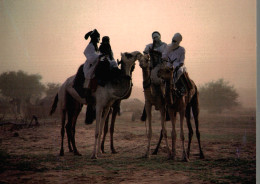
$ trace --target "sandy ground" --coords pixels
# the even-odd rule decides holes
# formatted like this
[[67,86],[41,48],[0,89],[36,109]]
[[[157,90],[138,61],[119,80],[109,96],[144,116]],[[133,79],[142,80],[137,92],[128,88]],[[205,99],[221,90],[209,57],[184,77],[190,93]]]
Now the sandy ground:
[[[77,123],[76,132],[76,142],[78,149],[82,156],[75,156],[67,150],[67,138],[64,145],[65,153],[64,157],[59,156],[60,142],[61,138],[60,133],[61,124],[59,119],[39,119],[40,126],[26,127],[11,131],[12,125],[0,126],[0,183],[116,183],[216,183],[255,183],[256,142],[255,144],[256,131],[255,110],[238,110],[234,112],[228,112],[217,115],[211,114],[201,113],[200,118],[200,128],[203,150],[205,155],[205,159],[199,159],[199,152],[195,132],[193,138],[191,151],[190,162],[181,162],[181,142],[179,136],[179,124],[177,124],[177,157],[175,161],[171,160],[167,160],[167,155],[164,142],[163,140],[158,155],[153,155],[148,159],[142,158],[146,150],[147,141],[145,123],[138,120],[131,122],[131,113],[124,113],[117,118],[114,139],[115,148],[119,153],[113,154],[110,152],[109,133],[106,140],[105,149],[106,153],[101,156],[96,160],[90,159],[94,142],[94,131],[96,123],[89,125],[84,125],[84,117],[80,117]],[[160,122],[155,115],[153,122],[153,128],[152,149],[154,149],[158,140],[160,131]],[[171,123],[167,121],[167,128],[169,139],[171,130]],[[187,143],[187,129],[185,124],[185,135]]]

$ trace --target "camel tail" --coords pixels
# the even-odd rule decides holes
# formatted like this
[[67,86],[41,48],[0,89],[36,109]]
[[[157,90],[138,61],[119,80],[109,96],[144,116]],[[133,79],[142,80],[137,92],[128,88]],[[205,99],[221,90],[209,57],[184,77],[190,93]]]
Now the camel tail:
[[49,114],[51,116],[55,111],[57,107],[58,99],[58,92],[55,97],[54,102],[53,102],[51,110]]

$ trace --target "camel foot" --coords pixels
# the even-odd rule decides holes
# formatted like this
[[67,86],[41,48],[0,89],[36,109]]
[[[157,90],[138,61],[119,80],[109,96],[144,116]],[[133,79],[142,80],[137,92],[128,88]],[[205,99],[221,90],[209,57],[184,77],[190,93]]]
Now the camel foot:
[[181,160],[184,162],[189,162],[189,158],[186,157]]
[[64,156],[64,150],[62,150],[64,149],[60,150],[60,156]]
[[91,159],[97,159],[96,153],[95,155],[94,153],[91,157]]
[[205,157],[202,151],[200,154],[200,159],[205,159]]
[[175,156],[173,155],[168,155],[167,158],[168,160],[172,160],[175,161]]
[[73,152],[73,149],[69,147],[69,152]]
[[157,155],[158,151],[158,149],[155,149],[152,154],[153,155]]
[[97,153],[98,158],[99,157],[102,156],[102,152],[101,151]]
[[77,156],[81,156],[83,155],[78,152],[78,151],[73,153],[75,154],[73,155]]
[[101,152],[104,153],[105,153],[104,148],[104,142],[102,142],[101,147]]
[[150,158],[150,154],[146,153],[142,158],[146,158],[146,159]]
[[167,158],[169,159],[167,160],[171,160],[175,161],[175,156],[177,155],[173,152],[172,152],[170,153],[169,153]]
[[112,154],[117,154],[118,152],[114,149],[111,150]]
[[182,161],[185,162],[189,162],[189,159],[186,154],[184,156],[183,154]]

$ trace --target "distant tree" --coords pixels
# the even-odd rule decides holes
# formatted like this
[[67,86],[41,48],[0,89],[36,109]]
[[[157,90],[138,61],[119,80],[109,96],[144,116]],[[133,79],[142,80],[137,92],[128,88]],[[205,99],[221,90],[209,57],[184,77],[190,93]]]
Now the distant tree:
[[10,72],[6,72],[1,74],[0,77],[0,91],[2,95],[11,98],[11,100],[17,104],[17,110],[19,114],[20,112],[20,106],[22,101],[29,102],[31,98],[39,98],[42,94],[45,88],[43,84],[42,85],[40,81],[42,77],[38,74],[34,74],[30,75],[22,71],[14,72],[16,71],[12,71]]
[[60,87],[60,84],[54,83],[49,83],[46,85],[45,92],[47,97],[51,97],[55,95],[56,95],[56,94],[58,91]]
[[237,101],[237,100],[239,96],[234,87],[227,82],[222,79],[218,79],[220,80],[210,82],[206,84],[199,88],[199,92],[200,96],[199,95],[200,102],[200,106],[205,109],[206,109],[210,112],[221,112],[225,109],[229,109],[240,104]]

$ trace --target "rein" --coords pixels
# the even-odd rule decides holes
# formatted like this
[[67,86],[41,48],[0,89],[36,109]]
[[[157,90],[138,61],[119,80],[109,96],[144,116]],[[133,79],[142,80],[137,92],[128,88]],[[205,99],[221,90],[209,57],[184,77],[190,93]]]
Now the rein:
[[130,80],[129,81],[130,84],[128,89],[124,92],[122,96],[118,97],[121,99],[122,99],[126,96],[128,95],[131,90],[132,86],[132,81],[131,83],[132,80],[130,76],[126,75],[125,77],[129,77]]

